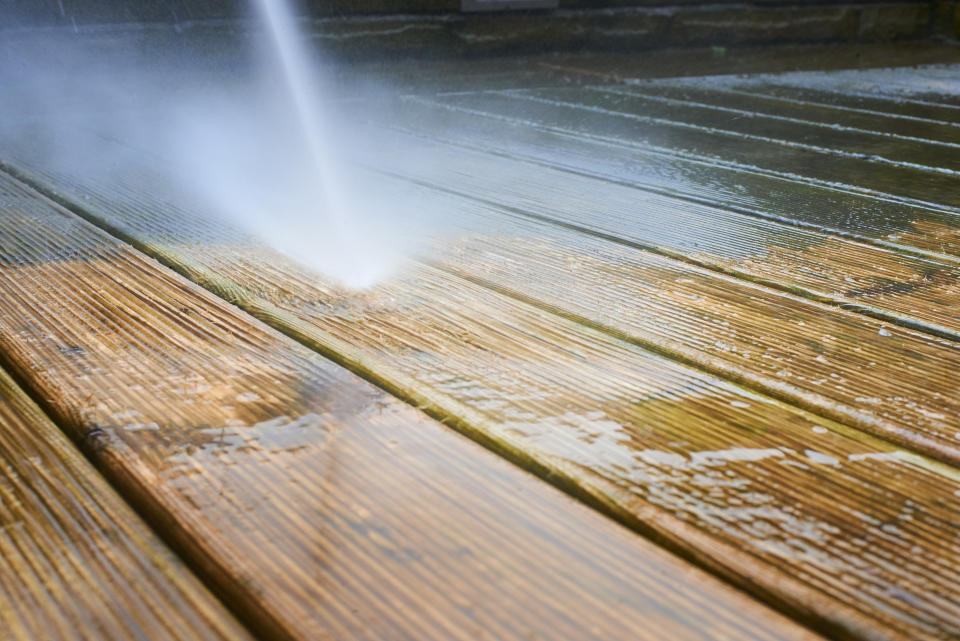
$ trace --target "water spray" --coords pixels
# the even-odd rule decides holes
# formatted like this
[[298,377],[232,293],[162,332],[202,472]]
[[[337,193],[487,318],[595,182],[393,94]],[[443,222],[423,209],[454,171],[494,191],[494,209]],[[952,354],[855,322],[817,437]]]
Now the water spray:
[[335,190],[334,165],[329,158],[330,146],[321,129],[321,122],[329,121],[324,116],[318,83],[313,73],[302,37],[297,28],[292,9],[286,0],[255,0],[262,20],[266,26],[272,46],[276,54],[295,117],[303,136],[316,178],[318,207],[330,229],[331,233],[341,240],[344,233],[342,203]]

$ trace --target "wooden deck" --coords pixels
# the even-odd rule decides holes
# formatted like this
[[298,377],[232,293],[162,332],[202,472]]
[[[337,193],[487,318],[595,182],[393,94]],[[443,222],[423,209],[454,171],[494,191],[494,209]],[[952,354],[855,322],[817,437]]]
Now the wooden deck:
[[[383,104],[359,104],[378,153],[354,155],[357,173],[374,177],[384,200],[413,191],[426,212],[450,212],[451,223],[395,276],[362,293],[344,290],[172,192],[164,159],[128,141],[105,141],[125,169],[109,176],[48,163],[31,145],[0,148],[0,361],[23,391],[0,373],[10,409],[0,408],[3,507],[0,536],[0,639],[73,638],[68,623],[90,638],[134,638],[245,638],[227,608],[257,637],[276,639],[762,639],[937,640],[960,638],[960,57],[954,46],[782,50],[759,63],[748,51],[698,63],[592,55],[427,66],[419,76],[401,62],[375,72],[407,87]],[[78,508],[50,509],[52,492]]]

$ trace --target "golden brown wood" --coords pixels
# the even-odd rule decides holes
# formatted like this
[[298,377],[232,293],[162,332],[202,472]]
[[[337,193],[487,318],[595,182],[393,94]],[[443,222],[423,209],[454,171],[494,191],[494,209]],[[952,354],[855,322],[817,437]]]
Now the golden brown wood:
[[[660,193],[552,167],[456,147],[428,146],[424,142],[391,155],[388,149],[377,155],[376,166],[464,195],[616,239],[628,245],[644,248],[836,305],[840,305],[960,340],[960,267],[949,257],[939,260],[917,257],[822,231],[794,226]],[[504,102],[503,109],[510,109],[510,98],[485,96],[470,98],[458,97],[458,101]]]
[[70,429],[90,447],[98,464],[148,512],[194,564],[267,637],[308,639],[646,639],[814,639],[811,634],[518,469],[397,400],[285,338],[123,244],[4,177],[0,189],[6,205],[0,212],[0,346],[7,360]]
[[149,530],[48,418],[25,396],[4,371],[0,370],[0,638],[4,641],[130,640],[159,641],[249,639],[247,634]]
[[[473,235],[436,246],[432,262],[453,272],[653,348],[843,422],[954,464],[960,464],[960,389],[956,380],[960,369],[960,345],[869,318],[768,289],[680,262],[528,219],[474,206],[471,221]],[[445,201],[463,214],[469,209],[452,198]]]
[[[451,105],[421,97],[410,97],[391,111],[391,120],[396,126],[467,149],[477,149],[554,168],[592,176],[666,195],[673,196],[815,230],[835,234],[908,253],[913,253],[939,260],[957,260],[960,248],[946,233],[928,238],[924,231],[931,226],[957,234],[957,216],[951,207],[898,199],[888,194],[870,193],[881,187],[871,181],[851,186],[836,184],[839,177],[848,178],[848,173],[837,174],[833,185],[811,180],[798,180],[796,174],[782,174],[725,159],[699,158],[667,149],[647,148],[634,139],[602,140],[540,126],[536,120],[511,119],[507,112],[456,109]],[[941,182],[949,190],[950,179]]]
[[[227,229],[218,229],[173,207],[160,208],[142,193],[135,208],[119,192],[113,204],[108,188],[86,200],[111,226],[136,239],[140,246],[237,304],[323,353],[330,354],[388,389],[574,491],[633,526],[658,537],[726,577],[842,635],[867,639],[898,638],[934,639],[955,634],[960,598],[955,582],[960,480],[955,471],[809,414],[428,267],[418,267],[364,295],[349,294]],[[199,242],[201,228],[211,235]]]
[[[98,185],[81,175],[48,174],[42,178],[97,219],[221,295],[508,455],[755,592],[836,631],[861,638],[955,636],[959,602],[954,586],[957,506],[957,472],[615,340],[614,333],[857,425],[893,432],[905,442],[952,457],[950,375],[953,364],[949,344],[765,290],[656,257],[635,258],[622,245],[634,244],[836,304],[856,302],[863,310],[957,338],[957,270],[937,238],[950,238],[949,214],[912,219],[922,208],[909,195],[950,196],[948,182],[920,180],[922,169],[909,168],[893,225],[924,223],[912,244],[933,261],[903,254],[910,248],[869,235],[887,229],[881,215],[873,228],[839,228],[867,244],[821,232],[810,220],[780,224],[760,211],[743,212],[747,196],[736,202],[737,210],[702,204],[711,182],[695,194],[653,193],[582,176],[609,168],[597,150],[619,152],[626,168],[637,143],[693,144],[698,157],[668,149],[647,150],[648,160],[686,158],[673,166],[684,171],[699,164],[737,171],[764,175],[750,189],[779,184],[790,207],[830,192],[820,180],[796,181],[787,169],[810,166],[822,175],[849,169],[846,178],[880,177],[883,190],[907,163],[891,157],[890,171],[875,173],[874,160],[833,153],[844,161],[817,165],[819,151],[735,133],[716,149],[718,121],[700,109],[646,111],[608,91],[575,89],[447,96],[408,102],[429,115],[420,132],[449,134],[435,115],[450,110],[459,150],[419,147],[426,163],[411,162],[409,141],[395,157],[383,148],[377,163],[445,188],[615,238],[621,244],[597,260],[595,241],[570,234],[568,246],[544,228],[513,241],[479,239],[462,246],[468,255],[443,264],[468,276],[605,327],[603,335],[422,265],[365,297],[349,296],[239,237],[115,184]],[[872,362],[917,372],[932,362],[937,369],[930,390],[906,385],[906,399],[888,382],[872,390],[896,404],[878,428],[853,384],[869,387]],[[826,371],[823,332],[841,331],[844,346],[890,338],[898,348],[838,363],[837,383],[812,377]],[[463,149],[508,142],[510,155],[527,144],[540,146],[532,164]],[[627,304],[642,278],[664,311],[645,325],[635,321],[645,301]],[[522,276],[474,258],[487,251],[548,282],[540,290],[521,287]],[[743,347],[779,347],[784,367],[745,366]],[[777,313],[805,324],[778,343],[762,335],[778,326],[761,317]],[[827,204],[870,204],[870,195],[844,193]],[[716,343],[729,326],[737,350],[734,358]],[[694,346],[657,335],[704,337]],[[791,201],[790,181],[803,187],[803,200]],[[846,139],[851,146],[876,143],[869,135]],[[780,371],[795,375],[793,387],[777,382]],[[757,291],[756,307],[735,305]],[[471,126],[486,112],[494,115],[483,128]],[[664,290],[675,276],[695,281]],[[584,280],[562,280],[563,270],[581,274]],[[680,172],[671,178],[680,189],[687,176]],[[629,184],[629,171],[612,177]],[[478,207],[449,199],[451,207]],[[516,140],[504,130],[528,133]]]

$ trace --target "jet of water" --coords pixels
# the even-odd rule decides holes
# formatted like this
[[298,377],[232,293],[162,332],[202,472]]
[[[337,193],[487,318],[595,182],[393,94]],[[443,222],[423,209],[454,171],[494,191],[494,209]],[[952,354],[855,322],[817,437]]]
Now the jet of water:
[[323,133],[321,124],[325,120],[316,79],[312,72],[308,56],[304,46],[304,39],[298,31],[290,5],[284,0],[256,0],[262,20],[268,29],[270,40],[277,55],[285,85],[288,91],[297,122],[302,132],[313,167],[318,187],[319,206],[323,209],[328,222],[333,226],[336,233],[342,233],[343,226],[340,217],[344,214],[339,209],[334,188],[334,166],[329,157],[330,147]]
[[289,122],[274,125],[276,138],[296,142],[303,148],[291,151],[280,163],[288,168],[276,189],[287,188],[291,196],[277,200],[278,206],[261,214],[269,219],[253,230],[277,249],[349,287],[360,288],[372,285],[397,264],[404,241],[397,232],[394,222],[386,219],[384,213],[391,212],[394,219],[412,219],[409,210],[411,204],[379,198],[377,184],[358,177],[356,171],[343,171],[343,160],[333,152],[349,144],[351,148],[368,147],[354,123],[344,121],[341,113],[334,117],[325,107],[334,96],[322,79],[315,56],[311,57],[305,34],[299,29],[289,0],[255,0],[261,20],[266,28],[289,111]]
[[297,0],[253,0],[260,28],[252,39],[219,40],[209,33],[124,32],[107,40],[54,33],[0,41],[0,145],[20,162],[97,184],[111,184],[150,194],[212,223],[226,242],[265,243],[333,283],[356,289],[369,287],[386,278],[434,234],[449,212],[432,209],[422,189],[390,183],[380,174],[356,168],[383,154],[393,144],[403,145],[369,122],[386,123],[395,91],[381,80],[358,73],[331,73],[332,63],[313,49],[288,3]]

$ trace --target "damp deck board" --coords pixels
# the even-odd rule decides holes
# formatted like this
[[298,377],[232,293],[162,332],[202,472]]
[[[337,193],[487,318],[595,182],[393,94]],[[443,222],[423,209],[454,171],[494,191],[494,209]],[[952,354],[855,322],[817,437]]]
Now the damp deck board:
[[960,408],[956,377],[960,367],[960,344],[773,290],[667,257],[636,251],[605,238],[597,238],[504,211],[472,204],[458,207],[473,210],[473,219],[456,242],[437,243],[430,262],[451,272],[601,330],[647,346],[808,409],[955,465],[960,465],[956,433]]
[[245,641],[251,639],[181,562],[158,539],[65,436],[4,371],[0,370],[0,560],[0,637],[6,641],[45,639],[177,641],[182,639]]
[[5,177],[0,184],[5,207],[0,212],[0,343],[5,363],[37,397],[46,399],[51,416],[90,451],[95,464],[177,547],[196,572],[262,636],[297,639],[474,639],[487,633],[506,640],[561,634],[564,638],[815,639],[814,635],[588,508],[416,410],[277,333],[123,243]]
[[[555,172],[538,181],[540,198],[522,211],[479,197],[487,180],[497,183],[500,195],[509,194],[515,203],[534,202],[533,173],[520,171],[500,158],[402,135],[388,145],[382,136],[377,168],[393,170],[394,175],[369,175],[390,202],[414,201],[425,211],[455,212],[456,226],[429,244],[429,263],[543,307],[685,360],[724,376],[954,465],[960,465],[957,431],[960,403],[954,373],[960,369],[960,343],[760,286],[670,257],[637,250],[614,240],[551,224],[550,218],[523,215],[548,211],[551,204],[571,203],[584,184],[547,188],[563,181]],[[246,241],[238,235],[222,240],[201,228],[202,217],[140,189],[71,180],[71,176],[35,171],[31,173],[106,225],[133,237],[163,239],[152,251],[184,245],[187,238],[206,236],[208,244],[232,246]],[[868,255],[850,259],[874,264],[861,272],[867,279],[877,275],[877,255],[896,261],[889,251],[853,245]],[[403,192],[406,177],[422,181],[414,198]],[[283,276],[250,286],[256,291],[275,290]],[[164,224],[156,217],[131,214],[158,210],[175,222]],[[627,204],[607,220],[624,221]],[[917,382],[899,380],[900,372],[910,372]],[[316,295],[302,292],[295,300],[312,301]],[[218,268],[225,260],[210,258],[209,267]],[[163,183],[159,177],[141,180],[141,184]],[[610,202],[617,186],[610,186],[605,193]],[[394,160],[389,149],[403,149]]]
[[[37,220],[8,226],[10,269],[57,253],[44,278],[93,295],[40,298],[45,315],[84,319],[52,331],[40,321],[0,337],[16,371],[55,404],[60,422],[96,443],[103,470],[142,499],[141,509],[168,516],[200,571],[264,630],[307,639],[332,629],[338,637],[443,638],[486,630],[508,639],[562,620],[569,638],[615,638],[647,629],[651,609],[664,621],[651,638],[736,638],[803,637],[780,618],[562,496],[411,409],[411,404],[755,597],[828,634],[851,639],[943,639],[960,635],[960,593],[956,587],[960,474],[957,463],[958,202],[950,152],[952,102],[936,69],[922,82],[900,73],[806,80],[791,76],[644,81],[626,65],[574,59],[541,61],[539,70],[465,72],[443,89],[451,65],[387,106],[394,117],[375,158],[357,156],[358,172],[377,171],[385,184],[415,185],[429,207],[462,213],[465,230],[454,244],[441,237],[397,276],[364,293],[349,292],[163,192],[163,182],[139,166],[109,180],[53,169],[16,149],[0,154],[9,169],[111,233],[99,232],[46,201],[83,234],[33,232]],[[689,577],[678,594],[658,593],[644,563]],[[320,614],[305,605],[331,586],[317,575],[345,579]],[[450,484],[473,490],[455,497],[453,514],[422,508],[424,487],[433,506],[449,503]],[[496,571],[449,543],[459,536],[495,560]],[[144,257],[146,253],[250,315],[222,303]],[[459,571],[475,562],[492,572],[464,587]],[[341,545],[320,561],[313,527]],[[339,484],[309,476],[333,465],[350,479]],[[390,397],[317,356],[317,352],[391,392]],[[350,573],[367,555],[378,563],[373,576]],[[37,314],[33,303],[10,308],[10,319]],[[543,519],[555,524],[546,539],[560,546],[543,551]],[[115,339],[157,324],[148,337]],[[292,518],[291,499],[313,506]],[[610,604],[606,580],[622,588]],[[18,289],[19,273],[2,284]]]
[[[812,143],[775,139],[758,130],[749,138],[736,129],[753,128],[754,117],[739,117],[744,123],[734,126],[738,116],[719,112],[713,126],[697,121],[693,114],[653,102],[657,115],[629,102],[632,98],[606,86],[586,90],[572,89],[515,90],[408,97],[394,112],[403,114],[396,125],[419,133],[545,165],[769,218],[947,255],[948,261],[957,259],[956,223],[960,209],[953,170],[939,166],[940,148],[934,146],[926,156],[903,155],[904,163],[855,151],[839,155]],[[886,143],[897,148],[914,142],[895,139]]]
[[[959,540],[953,515],[960,506],[958,471],[823,417],[664,356],[624,338],[589,327],[422,262],[413,262],[398,276],[362,293],[350,292],[272,251],[248,235],[139,189],[87,181],[82,188],[60,176],[60,197],[72,193],[90,218],[248,312],[541,475],[580,491],[586,500],[644,534],[652,536],[737,585],[831,631],[855,638],[934,638],[953,634],[960,597],[951,586],[953,552],[944,551]],[[830,322],[831,308],[806,308],[802,298],[792,300],[816,326],[799,340],[827,342],[845,321],[863,338],[903,341],[936,359],[934,386],[948,396],[956,349],[929,337],[849,316]],[[424,190],[420,204],[438,198],[428,209],[460,211],[469,204]],[[957,410],[931,395],[922,410],[935,414]],[[384,202],[397,202],[385,180],[381,184]],[[767,309],[743,312],[762,325]],[[479,264],[469,276],[485,277],[490,270]],[[587,261],[587,250],[580,244],[574,260]],[[902,359],[904,354],[888,350],[885,359]],[[535,230],[526,236],[545,239],[549,233]],[[519,262],[529,270],[534,261],[528,257]],[[483,245],[466,240],[466,251]],[[951,447],[949,433],[939,443]],[[738,322],[733,314],[719,323]]]
[[[514,162],[510,159],[455,148],[415,155],[416,146],[404,144],[395,156],[384,150],[377,154],[376,166],[468,196],[619,240],[641,249],[652,250],[840,306],[859,306],[865,311],[960,338],[960,263],[917,256],[808,227],[800,227],[706,203],[576,174],[560,168]],[[943,225],[960,225],[960,216],[952,215]],[[960,227],[946,227],[954,234]]]

